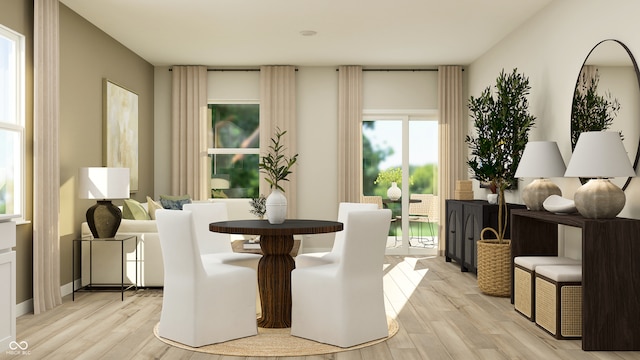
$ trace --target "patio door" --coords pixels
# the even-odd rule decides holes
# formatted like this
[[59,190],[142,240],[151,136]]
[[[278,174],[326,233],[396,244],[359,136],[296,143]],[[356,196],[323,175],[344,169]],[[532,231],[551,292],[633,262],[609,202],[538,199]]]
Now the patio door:
[[[437,196],[438,190],[437,180],[438,176],[438,125],[435,111],[426,111],[401,113],[376,111],[377,112],[365,112],[362,124],[363,183],[362,181],[363,195],[382,198],[383,206],[392,210],[393,216],[387,243],[386,254],[437,254],[439,221],[436,216],[429,217],[416,214],[421,205],[433,205],[430,200],[419,200],[417,195],[427,194],[429,199],[435,199],[430,195]],[[397,200],[390,199],[386,194],[391,184],[376,182],[379,173],[388,170],[401,171],[402,177],[400,187],[402,196]]]

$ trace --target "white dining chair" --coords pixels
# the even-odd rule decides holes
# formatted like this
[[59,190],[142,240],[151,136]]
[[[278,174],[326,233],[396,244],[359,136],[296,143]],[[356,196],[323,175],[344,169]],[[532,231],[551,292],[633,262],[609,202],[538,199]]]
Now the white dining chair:
[[224,221],[228,221],[228,211],[225,203],[198,202],[198,203],[185,204],[182,209],[192,211],[195,227],[195,234],[200,246],[200,250],[202,255],[212,260],[224,263],[248,267],[256,269],[259,261],[262,256],[258,254],[233,252],[230,238],[230,234],[217,233],[209,231],[209,224],[213,222]]
[[[258,254],[234,252],[231,245],[230,234],[213,232],[209,230],[209,224],[213,222],[224,221],[228,221],[228,209],[226,203],[197,202],[183,205],[183,209],[192,211],[195,228],[195,235],[199,243],[201,255],[208,260],[234,265],[248,267],[257,271],[258,264],[263,255]],[[256,314],[261,314],[261,306],[259,292],[256,295]]]
[[198,347],[244,337],[257,335],[257,327],[255,309],[256,287],[256,272],[250,268],[226,264],[215,261],[208,261],[200,255],[199,243],[196,239],[194,225],[191,211],[185,210],[162,210],[155,212],[164,265],[164,283],[162,308],[158,330],[158,336],[193,347]]
[[[438,196],[431,194],[422,194],[414,193],[410,195],[410,199],[415,201],[409,203],[409,214],[408,218],[410,227],[411,235],[409,240],[416,238],[421,245],[434,247],[436,243],[436,236],[434,226],[434,224],[438,222]],[[418,236],[414,236],[411,226],[412,223],[418,223]],[[426,224],[428,228],[429,236],[423,234],[422,224]],[[395,219],[399,222],[402,222],[402,215],[398,215]]]
[[349,347],[388,336],[388,328],[383,296],[383,274],[384,254],[391,216],[391,211],[387,209],[381,210],[353,211],[348,214],[348,226],[345,232],[343,253],[339,261],[327,264],[294,269],[291,274],[292,302],[292,316],[291,335],[341,347]]
[[343,251],[344,240],[346,229],[348,226],[348,215],[351,211],[372,210],[378,209],[377,204],[371,203],[355,203],[343,202],[339,204],[337,221],[343,223],[343,230],[335,234],[334,242],[330,252],[316,252],[297,255],[295,259],[296,268],[301,268],[305,267],[330,263],[338,261]]

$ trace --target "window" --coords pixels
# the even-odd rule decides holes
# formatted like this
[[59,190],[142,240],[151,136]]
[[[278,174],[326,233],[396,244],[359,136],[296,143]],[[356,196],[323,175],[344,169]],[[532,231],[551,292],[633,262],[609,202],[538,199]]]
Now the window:
[[[362,182],[363,196],[381,196],[385,202],[384,206],[392,209],[394,218],[403,220],[394,222],[390,228],[389,239],[387,243],[388,253],[393,253],[394,250],[403,251],[410,248],[427,248],[427,237],[430,250],[435,248],[437,224],[428,224],[428,227],[416,222],[410,223],[401,214],[407,214],[410,208],[408,200],[412,194],[437,194],[438,162],[438,132],[437,113],[433,111],[415,111],[407,113],[386,112],[382,110],[366,112],[362,124],[363,184]],[[380,171],[399,169],[404,180],[411,180],[402,182],[402,197],[399,202],[388,201],[387,194],[390,184],[374,183]]]
[[225,104],[212,104],[208,106],[211,122],[211,128],[208,151],[211,161],[211,198],[253,198],[259,196],[259,165],[260,156],[259,139],[260,135],[259,128],[259,103],[227,103]]
[[24,210],[24,140],[25,116],[24,107],[25,75],[24,36],[0,25],[0,214],[22,214]]

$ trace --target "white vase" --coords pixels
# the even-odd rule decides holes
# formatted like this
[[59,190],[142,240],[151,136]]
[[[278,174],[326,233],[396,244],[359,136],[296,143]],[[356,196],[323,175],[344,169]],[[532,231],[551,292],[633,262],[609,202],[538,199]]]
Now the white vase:
[[398,200],[401,196],[401,189],[398,187],[396,182],[392,182],[392,183],[391,187],[387,190],[387,195],[390,200],[394,201]]
[[487,199],[490,205],[491,204],[498,204],[498,194],[494,194],[492,193],[487,195]]
[[270,224],[280,224],[284,222],[286,218],[287,210],[287,200],[284,194],[281,190],[277,189],[273,189],[269,196],[267,197],[266,202],[266,217]]

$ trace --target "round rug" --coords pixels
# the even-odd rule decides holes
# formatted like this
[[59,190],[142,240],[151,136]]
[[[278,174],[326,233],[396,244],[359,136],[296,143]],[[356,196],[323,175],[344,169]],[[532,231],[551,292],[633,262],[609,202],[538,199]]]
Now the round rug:
[[290,328],[274,329],[262,328],[258,327],[258,335],[195,348],[170,340],[163,338],[158,335],[158,327],[159,323],[154,326],[154,335],[160,340],[166,344],[190,351],[221,355],[253,357],[301,356],[327,354],[357,349],[366,347],[383,342],[392,337],[398,332],[399,327],[396,320],[388,317],[389,336],[387,337],[347,348],[343,348],[313,341],[293,336],[290,333]]

